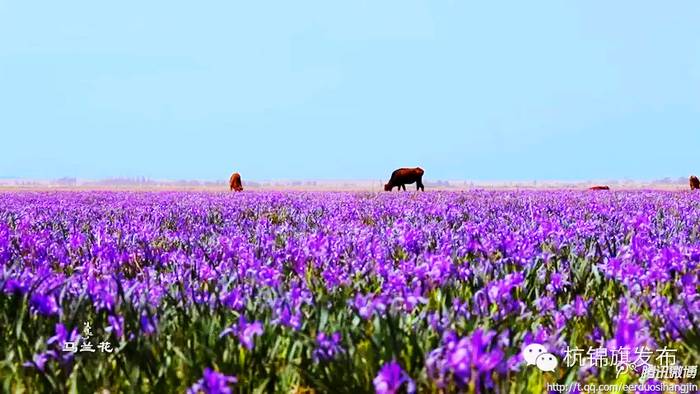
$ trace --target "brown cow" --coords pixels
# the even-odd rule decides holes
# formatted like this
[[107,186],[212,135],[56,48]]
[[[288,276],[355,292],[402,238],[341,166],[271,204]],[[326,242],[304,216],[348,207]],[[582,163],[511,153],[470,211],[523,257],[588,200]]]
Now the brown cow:
[[388,183],[384,185],[384,191],[391,191],[396,186],[400,191],[403,187],[403,190],[406,191],[405,184],[411,184],[416,182],[416,189],[419,190],[424,191],[424,186],[422,182],[422,177],[425,171],[419,167],[414,168],[401,168],[394,171]]
[[230,189],[232,191],[234,191],[238,192],[243,191],[243,189],[240,174],[236,172],[232,174],[229,181]]
[[690,186],[691,190],[693,190],[700,189],[700,180],[695,176],[690,176],[689,181]]
[[589,188],[589,190],[610,190],[609,186],[605,185],[600,186],[600,185],[598,186],[594,186]]

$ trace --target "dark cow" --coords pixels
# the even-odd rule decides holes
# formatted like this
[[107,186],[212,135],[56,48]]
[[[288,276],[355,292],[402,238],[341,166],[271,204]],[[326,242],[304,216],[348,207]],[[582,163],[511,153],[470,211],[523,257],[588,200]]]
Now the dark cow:
[[610,190],[609,186],[604,185],[600,185],[598,186],[594,186],[589,188],[589,190]]
[[416,183],[416,190],[424,191],[424,186],[422,182],[422,177],[424,173],[423,169],[418,167],[414,168],[401,168],[394,171],[388,183],[384,185],[384,191],[391,191],[395,186],[400,190],[406,190],[405,184],[409,184]]
[[689,181],[690,186],[691,190],[693,190],[700,189],[700,180],[695,176],[690,176]]
[[240,174],[236,172],[232,174],[229,181],[230,189],[232,191],[234,191],[238,192],[243,191],[243,189]]

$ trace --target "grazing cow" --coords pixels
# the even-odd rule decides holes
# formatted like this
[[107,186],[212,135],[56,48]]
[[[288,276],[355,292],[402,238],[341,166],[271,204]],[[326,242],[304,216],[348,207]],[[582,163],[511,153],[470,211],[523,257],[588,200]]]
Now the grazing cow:
[[605,185],[601,186],[594,186],[589,188],[589,190],[610,190],[609,186]]
[[689,181],[690,186],[691,190],[693,190],[700,189],[700,180],[695,176],[690,176]]
[[388,183],[384,185],[384,191],[391,191],[395,186],[399,190],[406,190],[405,184],[409,184],[416,183],[416,190],[424,191],[424,186],[422,182],[422,177],[424,173],[423,169],[418,167],[414,168],[401,168],[394,171]]
[[240,174],[236,172],[232,174],[229,181],[230,189],[232,191],[237,191],[235,192],[243,191],[243,189]]

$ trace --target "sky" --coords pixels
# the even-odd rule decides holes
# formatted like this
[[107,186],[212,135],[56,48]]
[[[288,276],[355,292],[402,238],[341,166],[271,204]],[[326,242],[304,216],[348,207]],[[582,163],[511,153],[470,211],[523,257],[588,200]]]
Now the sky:
[[700,1],[500,1],[480,2],[448,0],[265,1],[48,1],[0,1],[0,177],[35,179],[141,177],[156,179],[226,180],[236,170],[246,179],[384,179],[398,167],[423,167],[426,179],[521,180],[654,179],[700,173]]

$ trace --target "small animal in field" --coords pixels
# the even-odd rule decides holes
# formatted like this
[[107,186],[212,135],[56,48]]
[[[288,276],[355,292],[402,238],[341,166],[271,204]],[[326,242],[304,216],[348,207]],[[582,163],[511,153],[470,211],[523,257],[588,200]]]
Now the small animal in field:
[[690,189],[693,190],[700,189],[700,180],[695,176],[690,176],[689,181]]
[[384,185],[384,191],[391,191],[395,186],[400,190],[406,190],[405,184],[409,184],[416,183],[416,190],[424,191],[424,186],[422,182],[422,177],[425,171],[419,167],[414,168],[402,168],[394,170],[388,183]]
[[243,191],[242,183],[241,181],[241,177],[239,173],[235,172],[231,176],[229,180],[230,191],[234,191],[238,192]]
[[590,187],[589,190],[595,190],[593,191],[602,190],[610,190],[609,186],[605,185],[598,185],[596,186]]

